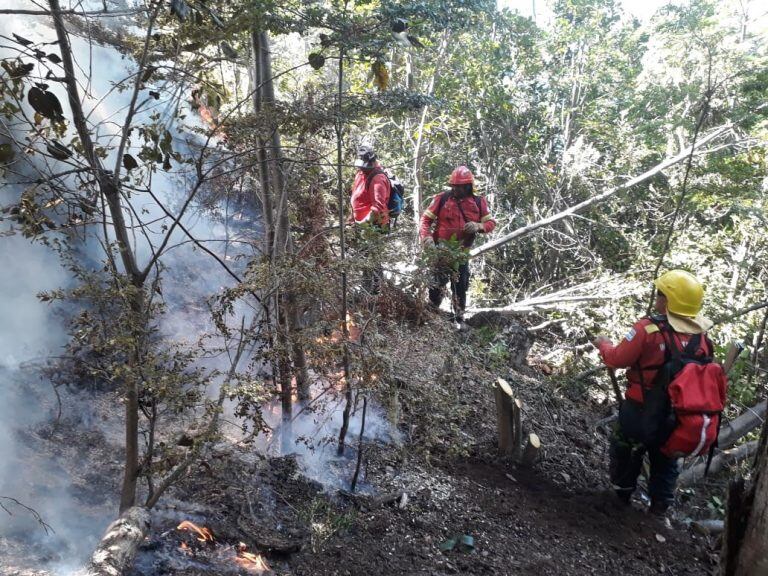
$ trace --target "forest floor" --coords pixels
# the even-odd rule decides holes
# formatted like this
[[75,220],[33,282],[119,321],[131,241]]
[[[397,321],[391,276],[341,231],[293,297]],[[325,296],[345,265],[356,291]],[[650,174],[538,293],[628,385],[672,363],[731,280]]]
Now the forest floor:
[[[391,326],[389,341],[398,360],[393,376],[398,383],[396,397],[381,402],[399,414],[400,443],[366,440],[361,496],[307,479],[293,457],[267,458],[238,453],[240,448],[225,448],[176,489],[178,497],[202,505],[196,517],[210,527],[221,541],[235,547],[238,541],[263,552],[271,574],[360,576],[425,574],[582,575],[709,574],[717,560],[710,540],[689,531],[680,520],[703,512],[683,503],[671,522],[648,514],[639,500],[629,508],[619,505],[607,482],[607,431],[595,429],[595,423],[611,413],[611,405],[605,398],[596,400],[579,387],[570,387],[527,366],[509,367],[512,355],[486,355],[495,342],[517,340],[509,344],[521,346],[519,325],[457,332],[445,318],[430,314],[425,325],[418,327]],[[491,384],[500,376],[508,380],[524,402],[525,427],[538,433],[544,445],[540,461],[528,470],[498,457],[495,436],[496,414]],[[207,573],[203,566],[178,561],[177,541],[151,544],[139,560],[136,576],[167,574],[189,576]],[[182,517],[175,507],[153,532],[166,535]],[[357,452],[348,449],[347,456],[330,463],[351,476]],[[193,546],[192,557],[204,563],[212,552]],[[470,536],[472,546],[445,547],[463,535]],[[357,446],[357,430],[352,429],[349,445]],[[536,344],[528,356],[535,364]],[[299,552],[279,553],[293,547]]]
[[[550,341],[531,342],[517,323],[456,331],[442,315],[429,313],[423,326],[394,324],[386,328],[394,357],[391,387],[384,389],[376,400],[398,423],[391,440],[365,436],[361,483],[357,494],[349,494],[349,482],[356,460],[359,429],[350,429],[347,455],[328,459],[341,483],[324,485],[306,476],[296,456],[266,456],[251,447],[222,441],[172,490],[153,513],[152,533],[141,549],[131,576],[194,576],[206,574],[255,574],[368,576],[424,574],[581,575],[711,574],[717,561],[712,539],[688,531],[683,519],[708,515],[700,499],[681,502],[671,521],[648,514],[640,498],[627,508],[618,504],[607,483],[607,431],[595,425],[613,411],[607,394],[543,373],[542,352],[553,349]],[[43,426],[26,441],[41,457],[46,454],[81,472],[73,500],[85,507],[98,503],[94,518],[105,513],[105,494],[116,494],[120,477],[118,436],[81,432],[81,421],[63,419],[58,427]],[[497,456],[496,415],[492,385],[499,376],[505,378],[524,402],[524,428],[537,433],[544,444],[537,464],[527,469]],[[175,528],[184,519],[208,527],[216,539],[205,543]],[[37,567],[52,561],[27,547],[14,551],[13,541],[0,539],[0,552],[28,555]],[[67,574],[71,572],[24,570],[17,558],[2,573],[12,575]],[[101,410],[117,412],[119,405],[104,394]],[[248,562],[243,552],[260,553],[265,566]],[[470,546],[460,544],[461,536],[471,536]],[[88,454],[84,467],[76,454]]]

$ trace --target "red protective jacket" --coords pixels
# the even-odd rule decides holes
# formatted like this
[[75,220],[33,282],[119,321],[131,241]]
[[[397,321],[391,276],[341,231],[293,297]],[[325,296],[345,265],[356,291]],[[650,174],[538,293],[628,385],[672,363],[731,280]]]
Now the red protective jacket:
[[[388,177],[382,172],[376,174],[366,183],[368,176],[364,171],[358,170],[352,187],[351,202],[354,220],[358,223],[364,222],[370,214],[370,223],[385,226],[389,221],[389,211],[388,207],[390,192],[390,183]],[[374,170],[381,170],[380,164],[376,162]]]
[[[428,209],[423,213],[420,224],[419,235],[422,240],[431,234],[436,243],[440,240],[447,240],[453,237],[460,241],[465,240],[464,225],[469,221],[483,223],[483,233],[490,233],[495,228],[496,223],[489,212],[486,199],[481,196],[477,197],[472,195],[461,199],[461,211],[459,207],[458,200],[451,195],[439,209],[441,194],[450,194],[448,191],[435,196],[432,200]],[[476,198],[479,198],[479,211],[478,204]],[[463,217],[462,210],[467,219]],[[431,229],[434,223],[434,230]]]
[[[628,389],[625,394],[626,398],[642,403],[643,397],[641,382],[647,389],[651,386],[659,368],[665,361],[666,340],[659,327],[646,317],[637,321],[617,346],[603,340],[599,346],[599,352],[605,364],[612,368],[627,368]],[[680,351],[688,344],[692,335],[676,333],[671,334]],[[701,344],[695,355],[705,356],[713,354],[705,334],[702,334]]]

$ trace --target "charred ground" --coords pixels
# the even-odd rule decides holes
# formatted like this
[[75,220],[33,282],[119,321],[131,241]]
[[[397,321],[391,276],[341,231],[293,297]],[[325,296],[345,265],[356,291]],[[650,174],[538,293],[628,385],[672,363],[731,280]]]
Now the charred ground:
[[[264,555],[273,573],[300,575],[485,574],[603,574],[707,574],[716,563],[711,541],[690,532],[676,519],[670,524],[646,513],[639,502],[629,510],[616,504],[607,482],[607,431],[594,425],[612,413],[611,403],[561,379],[542,377],[540,371],[520,364],[521,346],[533,361],[538,351],[516,322],[456,332],[444,318],[428,314],[426,324],[416,327],[391,326],[393,353],[398,357],[393,386],[382,391],[380,400],[398,420],[401,442],[385,444],[365,438],[361,491],[352,496],[347,486],[324,486],[305,477],[294,457],[260,457],[247,448],[221,445],[173,491],[174,504],[157,512],[152,537],[141,553],[134,576],[156,574],[193,575],[225,570],[238,574],[238,566],[224,567],[204,549],[178,556],[178,536],[170,536],[179,520],[189,516],[211,528],[222,546],[235,546],[240,542]],[[500,376],[508,380],[524,401],[524,426],[540,435],[544,446],[540,461],[529,470],[497,457],[492,383]],[[355,463],[358,430],[351,430],[353,450],[330,464],[351,475]],[[502,358],[486,355],[489,334],[497,341],[505,340],[513,347]],[[472,536],[474,549],[442,550],[451,537]],[[677,519],[699,513],[682,503]]]

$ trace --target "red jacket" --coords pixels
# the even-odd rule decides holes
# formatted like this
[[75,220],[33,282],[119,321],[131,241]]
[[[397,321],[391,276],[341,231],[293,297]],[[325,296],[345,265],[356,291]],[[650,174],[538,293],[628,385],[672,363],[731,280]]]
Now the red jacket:
[[[422,240],[431,234],[436,242],[440,240],[447,240],[453,237],[460,241],[464,241],[465,235],[463,228],[468,221],[483,223],[483,233],[490,233],[495,228],[496,224],[489,212],[485,197],[471,195],[461,199],[461,211],[459,207],[458,200],[452,196],[448,197],[441,208],[439,208],[442,194],[450,194],[448,191],[435,196],[432,200],[428,209],[423,213],[420,224],[419,235]],[[462,209],[467,218],[466,221],[462,214]],[[478,203],[475,199],[479,199],[479,211]],[[432,224],[436,224],[433,231]]]
[[[382,172],[375,174],[366,185],[367,174],[361,170],[358,170],[353,183],[351,198],[354,221],[361,224],[370,215],[369,221],[374,224],[385,225],[389,223],[389,211],[388,207],[390,192],[390,185],[388,177]],[[376,162],[374,170],[381,169],[380,164]]]
[[[658,369],[665,361],[666,340],[659,327],[646,317],[637,321],[617,346],[602,340],[599,345],[599,352],[605,364],[612,368],[629,368],[626,373],[629,385],[625,394],[626,398],[642,403],[643,397],[641,381],[647,389],[652,385]],[[672,336],[680,351],[688,344],[692,335],[674,332]],[[708,340],[703,333],[699,349],[695,355],[711,355],[713,351],[709,349]]]

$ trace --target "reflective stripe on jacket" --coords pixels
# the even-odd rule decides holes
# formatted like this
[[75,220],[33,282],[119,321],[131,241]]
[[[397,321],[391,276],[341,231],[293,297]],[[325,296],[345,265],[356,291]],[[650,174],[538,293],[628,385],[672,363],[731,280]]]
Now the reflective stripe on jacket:
[[[641,384],[648,388],[652,385],[659,368],[665,361],[666,340],[659,327],[648,318],[644,318],[635,323],[619,344],[615,346],[609,342],[602,341],[599,346],[599,352],[605,364],[612,368],[628,368],[627,373],[628,387],[624,397],[640,403],[644,402]],[[680,351],[688,344],[692,335],[674,332],[672,336]],[[710,355],[713,351],[709,349],[705,332],[701,339],[701,343],[695,354],[703,356]],[[653,317],[662,319],[666,324],[666,317]]]

